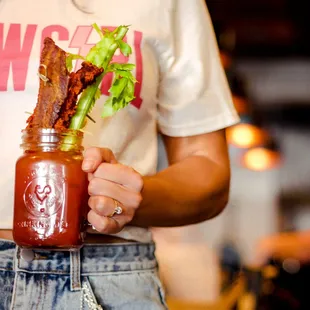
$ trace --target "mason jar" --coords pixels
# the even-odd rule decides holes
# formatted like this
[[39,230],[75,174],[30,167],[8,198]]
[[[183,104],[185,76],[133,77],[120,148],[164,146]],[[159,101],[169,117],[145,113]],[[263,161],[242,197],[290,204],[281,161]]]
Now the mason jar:
[[88,195],[87,190],[88,185],[87,174],[82,171],[82,146],[83,132],[70,130],[59,132],[53,129],[29,129],[22,131],[22,144],[23,154],[16,163],[14,213],[13,234],[14,240],[20,247],[55,249],[75,249],[82,246],[86,225]]

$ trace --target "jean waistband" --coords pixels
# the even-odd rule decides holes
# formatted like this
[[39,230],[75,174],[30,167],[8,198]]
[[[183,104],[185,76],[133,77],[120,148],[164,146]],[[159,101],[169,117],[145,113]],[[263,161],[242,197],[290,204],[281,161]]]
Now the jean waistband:
[[[81,275],[97,274],[113,272],[122,272],[138,270],[153,269],[157,267],[157,262],[155,258],[155,247],[154,243],[127,243],[123,244],[104,244],[84,245],[80,250],[80,267]],[[16,246],[14,242],[4,240],[0,240],[0,269],[16,271],[18,270],[37,273],[70,274],[70,265],[72,265],[72,256],[69,251],[52,251],[36,249],[34,250],[24,250]]]

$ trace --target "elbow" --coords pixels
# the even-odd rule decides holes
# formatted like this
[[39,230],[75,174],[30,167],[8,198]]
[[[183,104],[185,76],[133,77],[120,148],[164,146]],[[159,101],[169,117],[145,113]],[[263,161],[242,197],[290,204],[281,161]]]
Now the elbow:
[[228,176],[221,184],[216,190],[211,193],[210,192],[203,197],[200,202],[199,211],[199,219],[200,221],[204,221],[209,220],[216,217],[222,213],[225,209],[228,204],[229,200],[230,188],[230,177]]
[[[206,210],[206,215],[208,218],[206,219],[211,219],[221,214],[224,210],[228,204],[229,200],[230,193],[230,189],[231,175],[230,167],[228,164],[221,172],[223,173],[219,173],[219,178],[217,184],[216,190],[211,195],[211,204],[208,213],[208,210]],[[204,208],[207,209],[209,208]]]
[[208,213],[206,210],[206,219],[211,219],[216,217],[222,213],[228,204],[229,198],[229,188],[227,188],[220,193],[221,194],[216,195],[214,199],[212,199],[214,202],[213,206],[210,206],[210,209]]

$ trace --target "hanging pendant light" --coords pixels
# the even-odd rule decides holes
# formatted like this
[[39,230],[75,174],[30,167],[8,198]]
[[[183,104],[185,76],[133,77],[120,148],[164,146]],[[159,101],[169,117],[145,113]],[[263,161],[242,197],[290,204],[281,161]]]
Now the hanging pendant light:
[[226,133],[227,142],[230,144],[240,148],[252,148],[264,144],[267,139],[268,135],[266,131],[256,125],[249,116],[241,115],[241,121],[237,125],[227,128]]
[[227,75],[229,83],[232,93],[232,98],[234,106],[236,110],[240,117],[240,121],[237,125],[227,128],[226,133],[226,137],[229,144],[239,148],[249,148],[257,146],[262,144],[266,141],[268,134],[257,124],[259,124],[258,120],[253,116],[257,116],[252,110],[252,106],[249,99],[247,98],[246,94],[243,80],[239,78],[235,73],[227,71]]
[[227,80],[231,90],[233,102],[236,110],[240,117],[240,122],[236,125],[230,127],[226,129],[226,138],[230,148],[230,155],[237,159],[242,166],[253,171],[266,171],[277,167],[281,162],[281,154],[276,146],[274,141],[270,135],[261,125],[256,111],[253,111],[253,107],[247,95],[245,81],[238,75],[234,69],[234,62],[231,53],[231,49],[225,49],[220,52],[222,64],[226,74]]
[[270,170],[276,168],[280,165],[282,160],[281,155],[279,149],[273,141],[270,141],[264,145],[259,146],[250,148],[243,153],[241,157],[241,165],[246,168],[253,171],[263,171]]

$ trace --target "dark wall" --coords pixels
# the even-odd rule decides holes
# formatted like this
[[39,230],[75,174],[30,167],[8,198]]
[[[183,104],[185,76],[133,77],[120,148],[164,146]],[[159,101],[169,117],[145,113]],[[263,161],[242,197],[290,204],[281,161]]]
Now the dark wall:
[[[206,0],[216,32],[218,36],[229,33],[235,35],[235,43],[234,47],[236,56],[268,56],[266,57],[274,56],[278,57],[285,56],[303,56],[310,57],[310,42],[309,38],[310,30],[310,1],[286,0],[238,0],[234,1],[228,0]],[[224,48],[232,48],[225,46],[225,42],[221,42]]]

